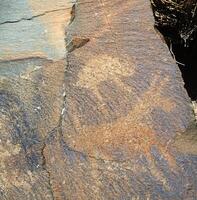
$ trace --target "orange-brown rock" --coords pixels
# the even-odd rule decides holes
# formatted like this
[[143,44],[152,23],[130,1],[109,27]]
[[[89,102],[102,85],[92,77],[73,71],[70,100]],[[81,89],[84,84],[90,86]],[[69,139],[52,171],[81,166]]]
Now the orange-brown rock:
[[149,0],[94,0],[90,1],[78,0],[73,7],[68,1],[29,1],[14,5],[20,10],[22,6],[30,10],[24,10],[24,16],[18,11],[18,17],[12,16],[1,18],[0,33],[0,142],[0,199],[49,200],[81,200],[96,199],[100,200],[125,199],[159,200],[177,199],[193,200],[197,198],[196,180],[197,164],[197,153],[195,145],[196,131],[195,125],[189,129],[190,125],[194,123],[194,116],[190,100],[185,89],[181,74],[166,45],[159,34],[154,29],[154,20]]

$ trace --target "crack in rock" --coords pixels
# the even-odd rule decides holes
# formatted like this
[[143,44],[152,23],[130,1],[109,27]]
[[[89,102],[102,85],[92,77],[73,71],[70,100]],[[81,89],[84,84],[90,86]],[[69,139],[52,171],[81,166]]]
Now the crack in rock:
[[44,153],[46,146],[46,141],[44,141],[43,144],[43,146],[41,150],[42,160],[42,165],[43,171],[44,169],[48,176],[48,182],[51,195],[52,199],[55,200],[54,193],[53,194],[53,189],[51,181],[51,174],[49,170],[47,169],[46,164],[46,158],[44,154]]
[[22,21],[30,21],[36,18],[38,18],[45,15],[55,12],[66,10],[71,9],[69,8],[60,8],[62,9],[58,9],[46,11],[43,13],[36,15],[33,16],[28,18],[24,18],[24,17],[20,19],[11,21],[12,20],[8,21],[5,21],[1,23],[0,24],[1,25],[9,24],[13,24],[18,23]]
[[70,24],[74,21],[75,17],[76,9],[76,4],[73,4],[70,14],[71,14],[70,23],[68,24]]
[[[41,150],[42,160],[43,158],[42,166],[44,170],[45,170],[48,175],[48,182],[50,187],[51,195],[53,200],[55,199],[55,195],[53,189],[53,185],[51,181],[51,173],[49,169],[47,167],[47,160],[45,155],[45,151],[47,144],[47,142],[52,133],[57,132],[54,130],[60,130],[60,135],[61,139],[63,137],[62,130],[62,125],[63,117],[65,109],[66,94],[65,93],[65,84],[63,83],[62,89],[63,87],[62,103],[62,107],[59,118],[57,126],[50,131],[49,130],[48,137],[44,138],[43,146]],[[39,15],[34,16],[28,19],[23,19],[18,21],[27,20],[31,20],[37,17],[39,17],[45,15],[49,13],[58,11],[63,10],[71,9],[71,8],[63,8],[65,9],[61,9],[50,11],[48,11]],[[70,23],[68,24],[71,24],[74,19],[75,15],[75,3],[72,7],[70,14],[71,14]],[[65,67],[65,69],[68,65],[68,61],[66,59],[67,63]],[[80,46],[80,44],[77,45]],[[65,70],[66,72],[66,69]]]

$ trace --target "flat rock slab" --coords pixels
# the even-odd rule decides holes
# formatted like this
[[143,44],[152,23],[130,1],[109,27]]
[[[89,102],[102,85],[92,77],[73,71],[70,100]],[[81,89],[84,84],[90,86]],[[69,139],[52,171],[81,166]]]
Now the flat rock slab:
[[[194,116],[190,100],[185,90],[180,71],[176,65],[161,37],[154,29],[154,21],[149,1],[143,0],[112,0],[97,0],[92,1],[78,0],[74,5],[70,2],[60,0],[53,3],[46,1],[21,1],[17,3],[2,1],[3,13],[0,19],[0,155],[0,199],[27,199],[31,200],[38,199],[110,199],[145,199],[158,200],[177,199],[195,200],[197,196],[197,156],[195,144],[196,128],[192,127],[190,132],[186,131],[194,120]],[[17,12],[13,13],[14,6]]]
[[30,56],[37,57],[45,57],[49,59],[54,59],[58,60],[65,56],[65,41],[64,43],[65,29],[66,25],[70,22],[70,10],[72,6],[71,2],[67,0],[63,1],[64,0],[53,0],[49,2],[48,0],[40,0],[42,1],[34,0],[22,0],[18,1],[12,0],[1,0],[0,5],[0,13],[1,11],[0,20],[0,60],[18,59],[25,58]]

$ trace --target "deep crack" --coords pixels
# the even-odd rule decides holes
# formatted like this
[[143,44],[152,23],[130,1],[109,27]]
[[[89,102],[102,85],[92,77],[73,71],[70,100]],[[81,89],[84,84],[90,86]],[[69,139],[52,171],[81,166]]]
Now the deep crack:
[[44,141],[43,146],[41,150],[42,160],[42,166],[46,173],[47,173],[48,177],[48,182],[51,195],[52,199],[55,200],[54,196],[53,189],[51,181],[51,175],[49,170],[47,169],[46,164],[46,158],[44,153],[46,146],[46,141]]
[[[60,131],[60,138],[64,137],[63,136],[62,131],[62,124],[65,108],[66,95],[65,92],[65,86],[63,82],[62,91],[63,89],[62,100],[62,106],[61,111],[58,122],[57,126],[51,131],[47,134],[47,136],[44,140],[43,145],[41,150],[42,160],[42,166],[44,170],[45,170],[48,175],[48,182],[50,189],[51,195],[53,200],[55,200],[54,192],[53,189],[53,185],[51,181],[51,174],[49,169],[48,171],[47,164],[45,155],[45,151],[48,139],[48,135],[50,138],[51,133],[55,131],[53,130],[59,129]],[[37,17],[39,17],[45,15],[49,13],[58,11],[62,10],[66,10],[69,8],[63,8],[65,9],[60,9],[49,11],[46,12],[39,15],[34,16],[30,18],[22,19],[17,22],[19,22],[23,20],[31,20]],[[66,68],[68,64],[66,64],[65,69],[66,72]],[[68,63],[67,59],[66,62],[67,63]],[[72,20],[72,15],[71,18]],[[59,131],[58,132],[59,134]]]

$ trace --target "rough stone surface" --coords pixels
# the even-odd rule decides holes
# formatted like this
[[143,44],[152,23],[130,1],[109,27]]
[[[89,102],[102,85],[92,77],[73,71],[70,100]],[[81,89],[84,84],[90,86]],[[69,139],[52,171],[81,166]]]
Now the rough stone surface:
[[22,0],[18,1],[12,0],[0,0],[0,60],[20,59],[24,57],[25,58],[30,56],[35,57],[44,57],[50,59],[54,59],[58,60],[65,56],[65,45],[64,41],[65,29],[70,20],[70,10],[73,4],[67,0],[49,0]]
[[180,72],[167,47],[160,36],[154,29],[154,21],[149,1],[143,0],[94,0],[90,1],[79,0],[73,5],[66,1],[46,1],[20,1],[14,5],[13,1],[1,1],[1,10],[4,6],[1,18],[0,33],[0,143],[0,199],[5,200],[19,199],[23,200],[53,199],[57,200],[120,199],[164,200],[171,199],[176,200],[180,199],[193,200],[197,199],[197,158],[195,124],[189,129],[194,120],[194,116],[190,100],[184,88]]

